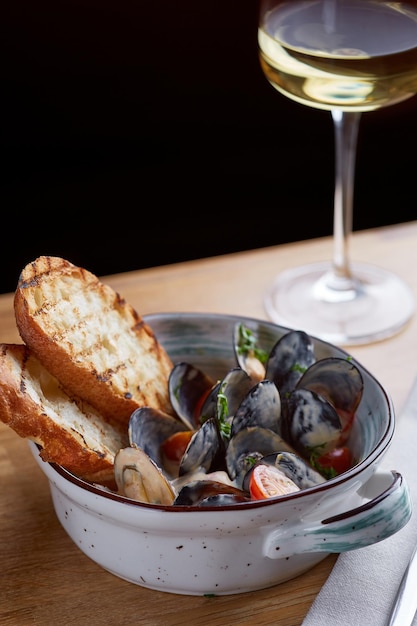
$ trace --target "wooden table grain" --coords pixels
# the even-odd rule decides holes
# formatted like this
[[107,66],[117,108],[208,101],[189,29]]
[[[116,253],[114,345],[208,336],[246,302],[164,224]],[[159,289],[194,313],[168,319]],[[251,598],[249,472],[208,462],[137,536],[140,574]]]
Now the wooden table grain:
[[[80,551],[61,527],[55,515],[46,478],[36,464],[25,441],[4,424],[0,424],[0,619],[1,625],[40,626],[99,624],[108,625],[181,626],[188,624],[219,626],[239,624],[299,626],[338,557],[332,554],[308,572],[292,580],[262,591],[227,596],[211,597],[185,596],[148,590],[122,580],[103,570]],[[264,292],[281,270],[303,263],[329,259],[332,253],[331,239],[324,238],[109,276],[101,278],[111,285],[142,314],[150,313],[191,311],[229,313],[266,319],[262,300]],[[403,331],[394,337],[377,343],[349,348],[350,352],[385,385],[391,395],[398,415],[417,371],[417,315]],[[349,244],[354,260],[371,262],[395,272],[408,282],[417,299],[417,221],[404,224],[354,233]],[[12,294],[0,295],[0,342],[21,342],[15,326]]]

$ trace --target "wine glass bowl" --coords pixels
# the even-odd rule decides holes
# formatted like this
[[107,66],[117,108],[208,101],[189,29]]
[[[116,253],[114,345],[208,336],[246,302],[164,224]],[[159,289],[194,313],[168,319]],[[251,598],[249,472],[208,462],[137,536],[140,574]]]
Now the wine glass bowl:
[[400,331],[414,314],[415,306],[412,291],[399,277],[381,268],[365,263],[351,263],[349,249],[352,223],[357,136],[362,113],[399,103],[415,95],[417,91],[417,1],[411,0],[394,3],[382,0],[260,0],[258,39],[260,64],[265,77],[278,92],[300,104],[331,112],[335,133],[335,173],[333,247],[333,261],[291,269],[278,276],[265,297],[266,312],[273,321],[292,327],[296,327],[328,341],[344,345],[365,343],[386,338]]

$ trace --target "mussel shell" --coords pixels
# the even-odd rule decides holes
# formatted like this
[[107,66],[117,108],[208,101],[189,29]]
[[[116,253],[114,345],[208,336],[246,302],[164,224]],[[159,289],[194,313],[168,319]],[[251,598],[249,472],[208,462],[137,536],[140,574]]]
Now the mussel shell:
[[294,452],[294,449],[277,433],[269,429],[256,426],[257,427],[248,427],[241,430],[234,436],[230,440],[226,452],[226,465],[228,474],[238,487],[242,486],[244,476],[257,460],[270,453],[280,451],[290,451]]
[[282,398],[287,393],[293,390],[304,373],[315,361],[314,346],[313,342],[309,335],[303,331],[295,330],[289,332],[281,337],[272,348],[266,366],[266,377],[274,382],[278,388]]
[[188,483],[181,488],[173,503],[175,505],[181,505],[216,506],[250,501],[250,497],[242,490],[224,483],[208,480],[196,480]]
[[213,387],[215,383],[211,378],[198,368],[186,362],[181,362],[174,365],[169,376],[168,383],[169,392],[171,403],[177,415],[187,426],[191,430],[196,428],[199,424],[198,420],[200,407],[204,399]]
[[218,381],[209,392],[207,396],[202,404],[198,417],[198,421],[200,424],[210,418],[215,418],[217,414],[217,403],[218,393],[221,387],[221,381]]
[[289,439],[294,448],[308,459],[313,450],[318,450],[322,453],[336,446],[339,442],[342,430],[342,424],[339,416],[333,405],[325,398],[315,392],[308,389],[301,388],[293,391],[287,398],[287,414]]
[[220,435],[216,419],[214,418],[208,418],[193,435],[184,453],[179,465],[179,476],[183,476],[186,474],[191,474],[197,471],[203,470],[207,472],[220,470],[225,468],[225,463],[224,444]]
[[231,437],[235,436],[238,432],[244,428],[256,426],[267,428],[281,435],[280,423],[281,411],[281,404],[280,395],[276,386],[271,380],[263,380],[254,385],[249,391],[242,401],[235,413],[231,425]]
[[177,432],[189,430],[184,423],[160,410],[149,407],[141,407],[132,412],[128,426],[128,434],[130,445],[134,445],[140,447],[162,470],[164,462],[161,453],[161,444],[169,437]]
[[218,506],[228,506],[238,504],[244,502],[251,502],[251,497],[242,491],[241,492],[235,493],[214,494],[206,498],[204,498],[196,504],[201,507]]
[[310,366],[297,383],[297,388],[308,389],[317,393],[329,400],[337,410],[347,414],[354,414],[358,407],[363,394],[364,383],[362,375],[358,368],[350,361],[346,359],[335,357],[328,357],[330,358],[321,359]]
[[115,480],[120,494],[138,501],[156,504],[171,505],[175,499],[175,494],[170,482],[166,479],[158,465],[149,457],[143,449],[134,446],[121,449],[115,454],[114,465]]
[[253,385],[253,382],[250,376],[240,367],[235,367],[230,370],[223,379],[220,386],[220,390],[227,400],[228,416],[234,416],[243,399],[244,399]]
[[[254,382],[258,382],[265,378],[265,365],[267,352],[259,345],[258,328],[258,324],[240,323],[236,323],[234,327],[234,332],[233,336],[234,342],[234,351],[238,365],[251,377]],[[254,345],[248,349],[246,338],[243,337],[242,331],[243,329],[252,336]],[[265,356],[265,361],[261,360],[255,353],[255,345]]]
[[227,411],[227,415],[222,415],[223,419],[231,421],[234,414],[243,399],[247,394],[252,386],[253,382],[247,373],[241,367],[234,367],[228,371],[224,378],[213,387],[202,406],[199,417],[199,422],[202,423],[207,419],[213,417],[219,419],[219,406],[225,406],[219,400],[219,394],[221,394],[226,398]]
[[[314,469],[302,458],[295,453],[283,451],[266,455],[259,460],[257,464],[262,463],[274,466],[281,470],[285,476],[294,482],[300,489],[305,489],[323,483],[326,479],[318,472]],[[243,489],[249,489],[250,476],[254,468],[251,468],[244,478],[243,485]]]

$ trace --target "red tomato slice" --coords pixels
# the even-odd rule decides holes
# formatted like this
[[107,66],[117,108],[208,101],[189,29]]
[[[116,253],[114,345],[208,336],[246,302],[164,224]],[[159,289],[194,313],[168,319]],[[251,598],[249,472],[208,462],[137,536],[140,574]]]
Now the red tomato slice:
[[181,431],[175,433],[166,439],[162,444],[161,449],[166,458],[171,461],[179,463],[187,447],[190,440],[194,433],[194,431]]
[[353,464],[352,454],[350,450],[347,446],[337,447],[321,456],[315,460],[315,464],[319,472],[324,469],[327,473],[332,470],[336,476],[348,470]]
[[282,495],[294,492],[299,491],[299,487],[292,481],[288,478],[277,468],[273,466],[260,463],[253,468],[250,479],[249,489],[251,497],[254,499],[264,499],[275,496]]

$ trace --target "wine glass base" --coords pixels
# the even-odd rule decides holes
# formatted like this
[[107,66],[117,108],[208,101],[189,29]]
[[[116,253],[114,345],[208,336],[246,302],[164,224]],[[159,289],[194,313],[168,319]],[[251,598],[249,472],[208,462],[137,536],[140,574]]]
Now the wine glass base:
[[345,297],[340,301],[336,298],[323,298],[323,277],[330,269],[329,263],[317,263],[288,270],[279,275],[264,300],[265,309],[271,320],[283,326],[304,331],[311,335],[340,346],[363,344],[387,338],[399,332],[414,314],[415,306],[414,296],[410,288],[394,274],[376,266],[365,264],[352,264],[352,273],[355,278],[357,288],[345,292]]

